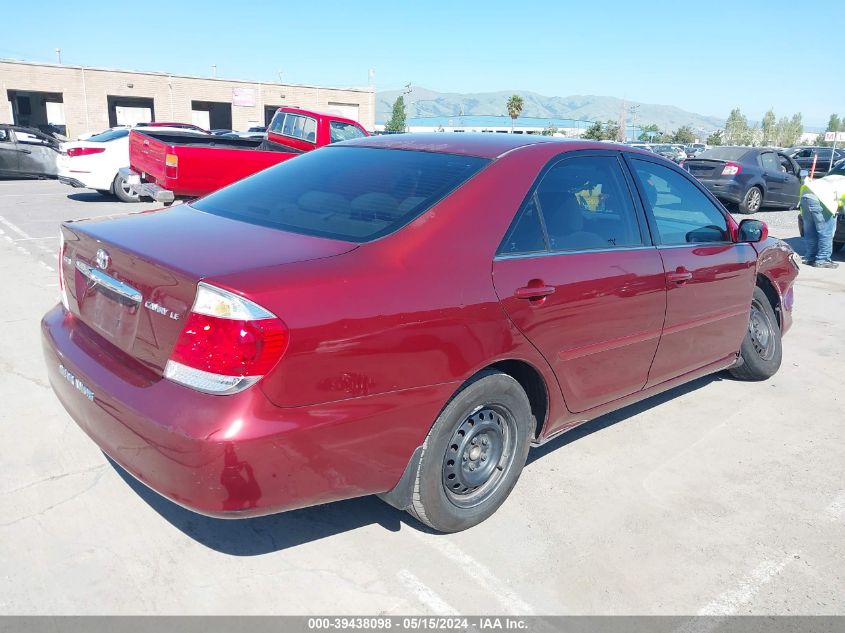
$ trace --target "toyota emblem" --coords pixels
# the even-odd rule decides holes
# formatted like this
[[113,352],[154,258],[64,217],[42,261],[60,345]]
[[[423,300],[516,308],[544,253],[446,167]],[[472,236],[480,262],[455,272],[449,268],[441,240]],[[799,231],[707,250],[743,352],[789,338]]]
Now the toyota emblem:
[[110,257],[107,252],[103,249],[98,249],[96,253],[95,260],[96,263],[99,268],[104,270],[107,269],[110,263]]

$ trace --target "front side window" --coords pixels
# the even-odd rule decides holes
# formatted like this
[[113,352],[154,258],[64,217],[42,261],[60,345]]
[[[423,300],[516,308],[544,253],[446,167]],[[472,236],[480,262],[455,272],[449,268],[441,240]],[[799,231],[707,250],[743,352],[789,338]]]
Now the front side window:
[[194,208],[220,216],[290,232],[355,242],[366,242],[393,233],[412,221],[469,179],[491,161],[481,158],[429,152],[336,146],[325,148],[318,152],[309,152],[237,182],[193,203]]
[[333,143],[363,137],[364,135],[360,128],[352,124],[340,121],[330,120],[330,143]]
[[693,183],[684,176],[669,168],[642,160],[632,159],[631,163],[639,179],[644,196],[644,204],[650,209],[656,224],[661,244],[666,245],[675,245],[695,243],[729,242],[730,237],[725,216]]
[[0,129],[0,142],[9,142],[10,140],[9,134],[7,130],[3,129]]

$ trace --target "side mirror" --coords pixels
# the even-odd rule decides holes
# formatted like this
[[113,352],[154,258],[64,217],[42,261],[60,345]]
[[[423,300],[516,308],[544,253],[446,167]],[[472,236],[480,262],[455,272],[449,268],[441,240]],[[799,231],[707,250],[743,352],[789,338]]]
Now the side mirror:
[[808,176],[809,175],[809,171],[805,169],[801,169],[799,173],[799,175],[802,179]]
[[739,225],[737,242],[754,243],[764,241],[768,236],[768,227],[764,222],[754,219],[743,219]]

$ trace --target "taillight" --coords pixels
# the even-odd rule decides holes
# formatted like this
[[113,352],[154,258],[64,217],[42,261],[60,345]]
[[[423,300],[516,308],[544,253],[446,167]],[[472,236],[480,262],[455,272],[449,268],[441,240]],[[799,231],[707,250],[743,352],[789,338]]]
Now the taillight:
[[71,157],[75,157],[88,155],[97,154],[104,152],[106,148],[96,147],[78,147],[76,148],[71,148],[67,150],[67,155]]
[[58,266],[59,283],[60,295],[62,304],[65,310],[69,311],[69,303],[65,287],[64,276],[65,250],[65,245],[63,232],[60,228],[59,241]]
[[168,178],[176,178],[178,171],[178,155],[168,153],[165,157],[165,176]]
[[257,304],[232,293],[201,282],[198,286],[196,299],[163,373],[166,378],[200,391],[215,394],[228,394],[240,391],[255,383],[279,362],[287,347],[290,332],[282,320]]
[[732,176],[741,173],[742,169],[740,165],[736,163],[728,161],[725,165],[722,172],[721,176]]

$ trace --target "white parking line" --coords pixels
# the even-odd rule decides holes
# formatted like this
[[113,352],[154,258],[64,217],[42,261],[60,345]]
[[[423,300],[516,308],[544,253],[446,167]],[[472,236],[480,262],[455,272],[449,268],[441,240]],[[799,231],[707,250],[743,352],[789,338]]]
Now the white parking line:
[[[443,555],[457,563],[458,567],[491,595],[496,598],[510,615],[533,615],[535,612],[532,606],[515,593],[508,585],[497,577],[487,566],[463,551],[456,545],[447,539],[451,537],[426,534],[417,530],[411,529],[406,532],[437,550]],[[561,613],[563,610],[561,606],[557,605]]]
[[[17,235],[24,240],[31,240],[36,239],[29,235],[23,230],[2,216],[0,216],[0,225],[2,225]],[[57,254],[54,250],[36,242],[32,242],[34,246],[44,253],[53,256],[57,258]],[[19,251],[22,247],[18,246]],[[10,240],[14,242],[19,240]]]
[[835,522],[841,519],[845,514],[845,492],[841,493],[825,510],[831,521]]
[[456,616],[460,613],[447,602],[429,586],[425,584],[411,572],[405,569],[401,569],[395,574],[404,587],[414,594],[418,600],[430,610],[433,614],[441,616]]
[[791,562],[795,559],[796,554],[790,554],[781,558],[764,561],[750,573],[748,577],[742,579],[736,587],[722,594],[699,610],[698,615],[703,616],[724,616],[736,614],[739,608],[749,603],[762,587],[767,584],[776,576]]

